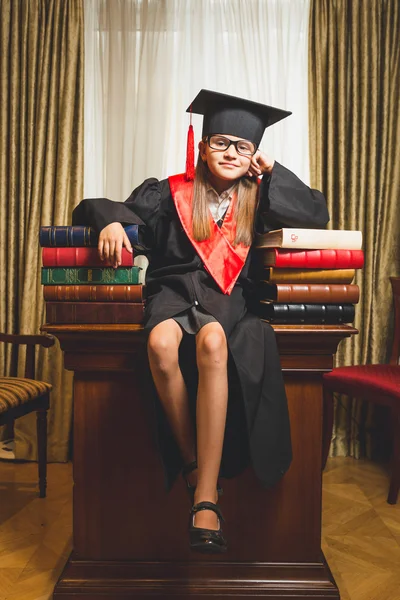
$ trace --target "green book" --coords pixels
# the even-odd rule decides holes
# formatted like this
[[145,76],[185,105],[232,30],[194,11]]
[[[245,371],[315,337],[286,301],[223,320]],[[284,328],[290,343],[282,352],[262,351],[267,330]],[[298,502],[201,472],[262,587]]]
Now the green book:
[[109,267],[90,268],[86,267],[78,268],[59,267],[51,268],[42,268],[42,285],[67,284],[138,284],[140,267],[134,266],[132,267],[120,267],[116,269]]

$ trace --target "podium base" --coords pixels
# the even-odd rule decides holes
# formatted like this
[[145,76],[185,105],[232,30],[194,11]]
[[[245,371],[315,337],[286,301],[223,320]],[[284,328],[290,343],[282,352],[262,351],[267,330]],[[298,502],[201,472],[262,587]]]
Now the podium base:
[[211,598],[238,598],[242,600],[253,598],[265,598],[271,600],[292,600],[297,599],[328,600],[341,600],[338,589],[323,555],[320,563],[311,564],[297,563],[284,563],[202,562],[179,562],[99,561],[81,560],[72,553],[55,588],[53,599],[58,600],[93,600],[150,598],[154,600],[179,599],[205,600]]

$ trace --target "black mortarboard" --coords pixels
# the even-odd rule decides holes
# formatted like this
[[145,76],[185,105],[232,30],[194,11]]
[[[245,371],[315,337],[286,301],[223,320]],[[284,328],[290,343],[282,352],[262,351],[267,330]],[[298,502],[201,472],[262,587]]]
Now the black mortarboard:
[[204,115],[202,137],[212,134],[225,134],[247,139],[258,145],[266,128],[292,114],[291,112],[230,95],[202,89],[186,111]]

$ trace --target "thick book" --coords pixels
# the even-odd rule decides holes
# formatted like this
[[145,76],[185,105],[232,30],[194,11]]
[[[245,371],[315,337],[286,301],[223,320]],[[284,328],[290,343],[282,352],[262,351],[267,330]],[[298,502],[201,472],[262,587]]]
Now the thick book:
[[121,323],[139,324],[143,323],[144,307],[143,303],[125,303],[95,302],[91,303],[85,302],[46,302],[46,322],[50,324],[97,324],[123,324]]
[[[98,233],[92,228],[88,226],[40,226],[39,242],[42,247],[94,247],[98,245]],[[124,227],[125,231],[130,241],[133,246],[138,245],[138,225],[135,224]]]
[[364,263],[364,254],[362,250],[337,249],[297,250],[291,250],[276,248],[259,250],[261,260],[264,266],[274,266],[278,268],[301,268],[334,269],[355,269],[362,268]]
[[[85,266],[92,267],[102,267],[111,266],[105,261],[101,261],[97,248],[87,247],[57,247],[53,248],[47,247],[42,248],[42,263],[43,267],[81,267]],[[129,267],[133,266],[133,253],[128,252],[127,248],[122,248],[121,257],[121,266],[125,267]]]
[[79,268],[69,267],[42,268],[42,285],[73,284],[104,284],[108,285],[129,284],[139,284],[139,267],[133,267],[120,267],[116,269],[112,268],[93,268],[83,267]]
[[362,231],[338,230],[312,229],[288,228],[278,229],[267,233],[257,235],[255,241],[256,248],[266,248],[270,247],[281,248],[308,249],[337,249],[360,250],[362,246]]
[[324,283],[335,284],[349,284],[353,281],[355,274],[355,269],[313,269],[277,268],[271,267],[264,270],[265,279],[271,283],[311,283],[320,284]]
[[129,302],[138,303],[143,302],[144,296],[145,286],[140,285],[48,285],[44,286],[44,300],[50,302],[61,302],[65,301],[74,302]]
[[298,303],[313,304],[317,303],[330,304],[355,304],[359,302],[359,289],[358,285],[322,284],[273,284],[263,283],[262,288],[262,295],[264,299],[274,300],[279,303],[298,304]]
[[282,324],[332,324],[349,323],[353,322],[355,314],[355,306],[347,304],[278,304],[260,300],[258,312],[259,317],[266,320],[271,323]]

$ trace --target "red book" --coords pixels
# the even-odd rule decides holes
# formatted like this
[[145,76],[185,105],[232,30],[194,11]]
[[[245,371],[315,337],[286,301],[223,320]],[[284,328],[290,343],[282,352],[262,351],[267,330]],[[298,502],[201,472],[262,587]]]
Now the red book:
[[143,322],[144,311],[144,307],[143,303],[82,302],[46,302],[46,322],[54,324],[68,323],[71,324],[117,324],[139,324]]
[[[42,250],[42,257],[43,267],[102,267],[111,266],[107,262],[100,259],[97,248],[89,247],[44,247]],[[133,255],[124,248],[122,248],[121,266],[126,267],[133,267]]]
[[279,268],[296,268],[327,269],[355,269],[362,268],[364,263],[364,254],[362,250],[327,249],[317,250],[290,250],[274,248],[270,249],[259,250],[262,262],[266,266],[273,266]]

